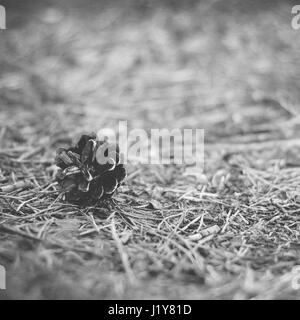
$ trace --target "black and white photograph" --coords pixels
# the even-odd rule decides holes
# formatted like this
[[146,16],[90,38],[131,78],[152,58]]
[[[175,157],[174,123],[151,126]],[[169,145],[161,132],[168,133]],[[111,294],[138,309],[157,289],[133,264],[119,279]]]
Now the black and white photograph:
[[192,301],[215,300],[300,300],[300,0],[46,0],[0,0],[0,300],[95,300],[106,305],[97,314],[102,317],[153,319],[161,316],[185,319],[195,315],[198,307]]

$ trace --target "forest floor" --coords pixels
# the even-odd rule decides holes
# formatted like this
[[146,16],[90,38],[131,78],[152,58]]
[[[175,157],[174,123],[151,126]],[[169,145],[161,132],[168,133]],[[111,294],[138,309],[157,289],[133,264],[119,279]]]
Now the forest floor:
[[[120,1],[108,6],[101,2],[77,0],[27,9],[14,8],[10,15],[8,29],[0,32],[0,237],[0,264],[7,269],[7,291],[0,290],[0,298],[33,299],[243,299],[299,299],[300,257],[300,75],[299,63],[300,32],[291,28],[291,5],[282,1],[252,2],[212,1],[188,1],[187,5],[164,4],[154,0],[150,6],[140,1]],[[194,167],[174,165],[128,165],[128,178],[108,206],[81,207],[63,202],[54,183],[55,168],[54,164],[55,150],[60,146],[74,143],[80,134],[116,125],[119,120],[127,120],[130,128],[205,128],[205,169],[201,175]]]

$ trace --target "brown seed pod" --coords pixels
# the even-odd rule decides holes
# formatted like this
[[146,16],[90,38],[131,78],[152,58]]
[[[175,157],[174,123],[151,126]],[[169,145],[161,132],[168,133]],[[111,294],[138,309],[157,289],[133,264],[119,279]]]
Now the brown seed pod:
[[82,135],[76,146],[68,149],[61,148],[57,149],[56,164],[59,168],[56,178],[62,190],[63,195],[67,201],[83,205],[95,203],[99,200],[111,197],[118,187],[126,177],[126,171],[122,163],[120,163],[120,154],[119,147],[106,141],[99,141],[95,134],[89,135]]

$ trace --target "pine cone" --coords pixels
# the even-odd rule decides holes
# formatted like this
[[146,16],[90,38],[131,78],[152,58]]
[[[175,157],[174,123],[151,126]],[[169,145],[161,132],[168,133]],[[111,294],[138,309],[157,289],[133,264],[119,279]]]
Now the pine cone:
[[126,171],[124,167],[120,162],[120,154],[119,147],[106,141],[99,141],[95,134],[89,135],[82,135],[76,146],[68,149],[60,148],[57,151],[56,160],[56,165],[60,168],[56,176],[56,179],[61,187],[65,198],[67,201],[79,204],[90,204],[95,203],[99,200],[111,197],[126,176]]

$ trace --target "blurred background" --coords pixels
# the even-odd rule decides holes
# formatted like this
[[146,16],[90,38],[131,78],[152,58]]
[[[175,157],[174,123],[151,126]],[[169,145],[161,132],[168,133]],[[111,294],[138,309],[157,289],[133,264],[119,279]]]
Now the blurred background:
[[214,0],[198,1],[152,0],[98,1],[94,0],[82,1],[1,1],[7,11],[7,30],[1,32],[0,61],[1,65],[0,100],[2,109],[42,112],[49,110],[60,115],[61,126],[67,126],[72,116],[76,116],[82,128],[99,130],[103,125],[112,125],[116,120],[127,119],[134,128],[179,127],[190,127],[205,128],[208,141],[220,140],[253,133],[253,139],[263,139],[289,137],[296,132],[290,125],[282,127],[282,123],[294,112],[299,99],[299,33],[291,28],[291,8],[294,3],[290,1],[231,1]]

